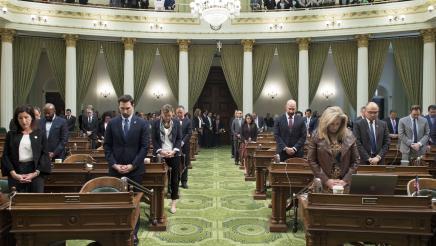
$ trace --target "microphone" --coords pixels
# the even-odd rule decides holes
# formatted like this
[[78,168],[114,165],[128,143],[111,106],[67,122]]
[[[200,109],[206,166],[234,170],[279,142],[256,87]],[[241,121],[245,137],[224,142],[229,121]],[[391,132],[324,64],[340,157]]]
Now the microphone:
[[280,155],[278,154],[277,153],[274,157],[275,164],[279,164],[280,162]]
[[316,193],[321,193],[323,192],[323,188],[322,183],[320,178],[314,178],[313,183],[313,192]]
[[148,189],[142,185],[134,181],[129,178],[124,176],[125,177],[121,177],[121,179],[126,188],[129,184],[138,190],[145,193],[145,194],[149,196],[153,195],[153,191]]
[[158,152],[157,157],[157,163],[162,163],[162,158],[160,154]]

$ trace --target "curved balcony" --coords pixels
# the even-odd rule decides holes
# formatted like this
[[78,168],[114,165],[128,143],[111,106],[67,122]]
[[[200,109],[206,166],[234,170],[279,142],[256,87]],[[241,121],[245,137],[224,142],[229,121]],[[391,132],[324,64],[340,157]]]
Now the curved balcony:
[[220,30],[216,31],[210,29],[209,25],[192,16],[189,12],[188,0],[178,3],[175,11],[156,11],[152,9],[131,9],[108,7],[109,2],[98,0],[91,0],[90,4],[86,5],[51,2],[29,2],[14,0],[1,0],[0,5],[4,10],[0,14],[2,26],[24,32],[40,32],[46,35],[64,33],[71,33],[90,36],[121,37],[130,37],[150,39],[217,39],[226,40],[247,38],[260,40],[283,39],[287,40],[299,37],[313,37],[321,38],[335,36],[345,36],[367,33],[378,35],[408,35],[422,29],[432,28],[436,26],[436,11],[430,11],[436,4],[436,0],[417,0],[397,2],[381,2],[359,5],[331,6],[320,8],[299,8],[281,11],[250,11],[248,0],[242,3],[241,16],[226,22]]

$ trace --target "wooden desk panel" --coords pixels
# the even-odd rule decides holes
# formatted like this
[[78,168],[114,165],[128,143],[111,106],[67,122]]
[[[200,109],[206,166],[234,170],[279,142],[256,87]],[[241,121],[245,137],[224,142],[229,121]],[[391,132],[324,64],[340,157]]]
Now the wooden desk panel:
[[142,193],[124,192],[119,192],[115,193],[57,193],[45,194],[17,193],[12,200],[11,210],[12,220],[12,228],[11,233],[14,233],[17,240],[17,245],[23,246],[40,245],[47,245],[52,242],[73,239],[87,239],[94,240],[104,245],[111,245],[118,246],[133,245],[133,233],[137,220],[139,205]]
[[266,198],[266,176],[267,168],[269,167],[276,152],[275,150],[256,150],[253,157],[254,158],[254,162],[256,178],[256,188],[253,194],[253,198],[256,200],[265,200]]
[[349,195],[315,194],[312,193],[307,196],[298,196],[299,203],[298,214],[303,222],[306,233],[306,243],[308,246],[315,245],[341,245],[347,242],[354,242],[361,241],[375,243],[386,243],[390,245],[427,245],[427,241],[433,236],[432,219],[433,221],[436,213],[432,206],[430,197],[385,196],[361,195]]
[[[46,177],[45,192],[78,192],[85,183],[91,179],[108,175],[108,167],[107,163],[99,163],[93,164],[93,170],[85,170],[85,163],[63,163],[61,164],[53,164],[52,174]],[[153,190],[153,196],[150,202],[150,220],[151,224],[148,230],[155,231],[165,231],[167,223],[166,216],[164,210],[164,190],[167,186],[167,173],[168,167],[164,164],[159,164],[153,163],[151,164],[147,164],[142,184],[146,187]]]
[[0,245],[9,246],[17,245],[16,244],[15,239],[11,233],[10,234],[11,225],[12,227],[12,222],[10,214],[11,213],[7,210],[9,206],[9,200],[6,194],[4,194],[0,193]]

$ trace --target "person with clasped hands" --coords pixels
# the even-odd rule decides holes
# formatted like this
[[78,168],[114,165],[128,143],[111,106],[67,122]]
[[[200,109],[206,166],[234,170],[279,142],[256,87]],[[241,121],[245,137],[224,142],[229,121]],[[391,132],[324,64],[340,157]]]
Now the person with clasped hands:
[[44,178],[40,175],[51,173],[51,165],[48,154],[47,145],[47,140],[45,134],[39,129],[35,123],[35,114],[32,106],[27,105],[25,106],[20,106],[15,109],[13,120],[18,129],[12,130],[7,133],[2,160],[2,164],[1,168],[3,176],[8,176],[8,184],[10,190],[14,186],[18,192],[44,193]]
[[352,174],[356,173],[360,160],[355,138],[352,132],[347,127],[347,117],[340,108],[335,106],[327,108],[322,115],[319,121],[319,126],[309,141],[308,148],[308,161],[315,178],[320,178],[325,190],[332,190],[334,186],[341,186],[346,187],[350,184]]

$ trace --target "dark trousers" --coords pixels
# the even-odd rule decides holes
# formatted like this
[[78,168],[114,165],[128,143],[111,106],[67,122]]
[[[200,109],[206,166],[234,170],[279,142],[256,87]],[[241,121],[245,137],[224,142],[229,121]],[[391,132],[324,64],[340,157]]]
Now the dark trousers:
[[185,146],[182,148],[182,152],[184,156],[179,160],[183,162],[183,167],[184,169],[181,176],[181,182],[183,183],[187,183],[188,179],[188,168],[190,161],[190,150],[189,145],[186,149]]
[[170,180],[169,184],[171,192],[171,199],[173,200],[175,200],[179,199],[179,193],[178,195],[179,189],[179,171],[180,157],[178,156],[170,158],[165,158],[165,161],[168,166],[171,167]]
[[[8,176],[8,182],[9,190],[11,190],[13,186],[14,187],[15,187],[17,192],[30,193],[43,193],[44,191],[44,179],[40,176],[35,177],[32,181],[31,183],[21,183],[14,179],[10,176]],[[19,165],[15,170],[17,174],[26,174],[30,173],[35,172],[35,167],[33,162],[28,162],[24,163],[19,163]]]
[[235,163],[238,163],[239,161],[240,152],[239,154],[240,140],[238,139],[233,139],[233,143],[234,155]]

